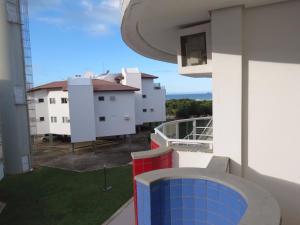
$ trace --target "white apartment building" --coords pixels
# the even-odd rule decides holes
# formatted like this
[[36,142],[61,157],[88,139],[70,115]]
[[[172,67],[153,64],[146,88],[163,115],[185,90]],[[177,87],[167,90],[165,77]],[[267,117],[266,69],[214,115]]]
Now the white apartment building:
[[[274,207],[272,212],[257,208],[257,212],[247,212],[240,222],[230,224],[265,224],[300,225],[300,177],[299,173],[300,147],[299,129],[300,121],[300,17],[300,1],[278,0],[187,0],[183,1],[169,0],[123,0],[121,4],[122,23],[121,30],[123,39],[129,47],[146,57],[177,64],[179,73],[186,76],[195,77],[195,82],[202,77],[212,77],[213,103],[212,148],[208,153],[212,157],[226,157],[230,158],[229,172],[236,177],[241,177],[264,188],[276,198],[280,207]],[[196,133],[197,125],[193,126],[195,130],[182,139],[175,131],[174,135],[167,132],[167,125],[156,129],[156,136],[165,141],[168,148],[173,147],[173,159],[177,157],[177,162],[173,160],[173,166],[183,166],[208,168],[212,158],[204,162],[202,144],[207,143],[205,139],[198,139],[203,133]],[[151,175],[155,176],[154,172],[137,178],[145,177],[144,184],[149,184]],[[207,221],[203,224],[229,224],[225,222],[221,223]],[[173,126],[179,128],[184,121],[179,121]],[[189,152],[181,150],[194,146]],[[148,215],[141,215],[142,219],[152,217]],[[262,222],[257,220],[260,216],[266,219]],[[220,177],[226,177],[226,173],[220,173]],[[253,199],[249,198],[246,202],[250,203]],[[247,193],[240,189],[239,193]],[[188,121],[194,124],[198,121]],[[135,158],[141,159],[141,154]],[[267,222],[268,218],[274,220]],[[187,224],[181,222],[175,224]]]
[[[99,137],[103,137],[132,134],[136,133],[136,125],[140,125],[144,123],[165,121],[165,89],[154,84],[152,80],[158,77],[151,75],[127,73],[123,75],[114,75],[98,76],[86,75],[82,77],[71,78],[67,81],[61,81],[53,82],[33,88],[31,91],[35,103],[37,127],[37,135],[53,134],[58,135],[66,135],[71,136],[71,143],[87,141],[92,141]],[[129,80],[139,80],[140,85],[123,82],[123,78]]]

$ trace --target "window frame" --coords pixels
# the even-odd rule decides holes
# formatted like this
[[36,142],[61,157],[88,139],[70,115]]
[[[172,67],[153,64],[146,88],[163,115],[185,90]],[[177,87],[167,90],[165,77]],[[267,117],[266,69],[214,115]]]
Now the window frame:
[[[205,77],[211,77],[212,75],[212,55],[211,24],[210,22],[206,22],[201,24],[181,29],[178,33],[177,45],[178,51],[177,57],[179,74],[192,76]],[[195,34],[199,34],[200,33],[205,33],[206,35],[206,46],[207,64],[190,66],[183,66],[183,59],[181,55],[182,50],[181,47],[181,37],[183,36],[187,36]]]
[[[61,104],[68,104],[68,98],[64,97],[62,97],[61,100]],[[64,102],[64,100],[65,100],[65,101]]]
[[57,117],[55,116],[51,116],[50,120],[52,124],[53,123],[57,123]]
[[56,99],[54,98],[49,98],[49,104],[56,104]]
[[64,123],[70,123],[70,121],[69,117],[65,116],[63,116],[62,119],[62,123],[66,124]]

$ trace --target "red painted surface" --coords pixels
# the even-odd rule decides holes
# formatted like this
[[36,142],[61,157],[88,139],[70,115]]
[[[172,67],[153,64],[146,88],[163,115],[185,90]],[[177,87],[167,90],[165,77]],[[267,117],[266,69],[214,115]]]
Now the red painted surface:
[[133,176],[134,194],[134,198],[135,218],[135,224],[138,225],[137,215],[137,199],[136,182],[134,178],[136,176],[143,173],[155,170],[167,168],[172,168],[172,151],[169,152],[161,155],[157,157],[137,159],[133,160]]
[[154,150],[159,148],[161,146],[159,144],[152,140],[151,141],[151,150]]

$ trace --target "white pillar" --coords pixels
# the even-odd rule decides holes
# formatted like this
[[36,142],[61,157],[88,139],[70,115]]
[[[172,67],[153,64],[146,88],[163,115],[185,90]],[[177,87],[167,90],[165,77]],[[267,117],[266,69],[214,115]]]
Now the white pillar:
[[242,144],[242,46],[242,34],[243,12],[243,7],[234,7],[225,9],[217,10],[212,12],[211,24],[212,28],[212,56],[213,76],[212,80],[213,86],[213,111],[214,121],[213,125],[214,129],[214,137],[213,139],[214,153],[219,156],[226,156],[231,158],[231,172],[237,175],[241,175],[242,152],[241,148]]
[[25,172],[30,169],[30,141],[28,117],[25,93],[25,79],[24,62],[21,29],[19,7],[19,1],[10,1],[2,0],[0,3],[0,97],[0,110],[2,122],[2,132],[4,156],[4,160],[5,172],[9,174],[15,174]]

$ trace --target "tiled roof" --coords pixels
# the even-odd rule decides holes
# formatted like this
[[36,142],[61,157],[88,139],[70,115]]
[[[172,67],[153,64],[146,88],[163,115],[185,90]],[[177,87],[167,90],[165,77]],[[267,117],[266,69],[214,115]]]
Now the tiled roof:
[[[120,84],[99,79],[94,79],[92,80],[94,91],[96,92],[115,91],[137,91],[140,89]],[[30,90],[31,92],[41,90],[51,90],[56,89],[60,90],[67,91],[68,85],[67,86],[67,81],[57,81],[49,83],[39,86],[35,87]]]
[[[144,73],[141,73],[141,78],[144,79],[156,79],[159,77],[156,76]],[[122,74],[120,73],[118,74],[114,74],[116,75],[115,79],[120,80],[122,80],[124,78]]]
[[144,73],[142,73],[142,78],[147,79],[156,79],[159,77],[156,76]]

